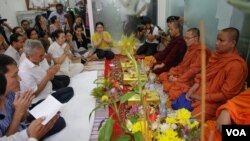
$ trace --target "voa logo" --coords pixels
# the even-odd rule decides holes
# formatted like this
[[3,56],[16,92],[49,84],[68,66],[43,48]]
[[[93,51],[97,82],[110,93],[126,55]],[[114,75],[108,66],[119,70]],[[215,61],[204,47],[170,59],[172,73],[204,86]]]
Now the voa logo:
[[246,133],[244,129],[226,129],[226,132],[228,136],[232,136],[230,135],[237,136],[246,136]]

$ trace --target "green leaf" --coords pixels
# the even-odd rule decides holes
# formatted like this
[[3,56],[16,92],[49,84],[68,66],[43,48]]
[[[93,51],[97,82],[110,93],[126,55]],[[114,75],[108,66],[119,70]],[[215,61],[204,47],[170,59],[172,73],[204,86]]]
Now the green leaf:
[[108,118],[104,125],[104,127],[103,125],[99,132],[98,139],[98,141],[110,141],[111,139],[112,134],[113,132],[113,128],[112,130],[114,122],[112,119],[113,118]]
[[135,133],[134,134],[135,141],[143,141],[143,136],[141,131],[139,131]]
[[120,99],[121,103],[125,103],[128,99],[135,95],[135,92],[129,92],[124,95],[120,97]]
[[125,136],[119,136],[119,137],[114,140],[116,141],[130,141],[131,140],[131,136],[127,135],[123,135]]
[[103,91],[103,87],[101,86],[99,86],[97,87],[93,89],[92,88],[91,95],[98,99],[99,98],[101,98],[105,93]]
[[103,108],[106,104],[107,106],[107,103],[101,103],[98,105],[90,112],[89,117],[89,122],[92,115],[92,113],[98,109],[103,106]]
[[137,122],[138,118],[139,117],[133,116],[128,119],[130,120],[132,124],[135,124]]
[[144,87],[146,83],[146,81],[142,81],[141,83],[141,87]]

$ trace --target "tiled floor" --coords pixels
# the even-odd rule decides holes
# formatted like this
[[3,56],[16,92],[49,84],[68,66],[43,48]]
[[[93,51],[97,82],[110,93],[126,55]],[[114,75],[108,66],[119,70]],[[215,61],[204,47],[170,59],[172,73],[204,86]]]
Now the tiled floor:
[[[89,141],[97,141],[98,139],[98,129],[101,123],[102,122],[106,119],[107,115],[107,110],[105,109],[100,109],[102,108],[98,109],[95,113],[94,123],[92,129],[92,130]],[[97,69],[98,71],[98,77],[103,77],[104,75],[104,60],[103,62],[91,63],[87,64],[87,67],[90,68]],[[96,101],[96,105],[100,104],[98,103],[100,102]]]

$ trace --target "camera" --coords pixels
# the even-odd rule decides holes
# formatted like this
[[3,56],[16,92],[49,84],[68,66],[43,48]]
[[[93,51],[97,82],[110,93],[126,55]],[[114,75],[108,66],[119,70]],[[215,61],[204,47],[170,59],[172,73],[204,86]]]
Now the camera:
[[162,36],[167,36],[167,33],[163,31],[159,31],[159,35]]
[[6,19],[2,19],[1,15],[0,18],[0,25],[4,22],[8,20]]

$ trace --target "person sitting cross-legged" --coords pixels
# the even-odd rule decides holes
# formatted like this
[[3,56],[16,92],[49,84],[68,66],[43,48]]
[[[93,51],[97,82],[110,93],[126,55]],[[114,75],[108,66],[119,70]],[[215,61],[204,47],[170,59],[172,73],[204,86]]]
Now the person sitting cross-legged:
[[[174,67],[171,68],[168,72],[164,72],[160,74],[159,79],[163,85],[164,92],[165,91],[168,95],[169,100],[174,100],[179,97],[182,93],[186,93],[190,87],[194,84],[194,79],[196,74],[200,73],[201,67],[201,60],[200,62],[201,54],[201,45],[199,41],[200,34],[199,29],[195,28],[191,28],[187,30],[187,31],[184,38],[188,48],[183,60],[178,66]],[[207,61],[210,56],[210,51],[207,47],[206,50],[206,57]]]
[[164,50],[158,52],[154,54],[154,57],[157,62],[154,67],[153,70],[154,73],[159,75],[160,74],[163,72],[166,72],[170,70],[170,68],[177,66],[182,60],[186,52],[187,48],[185,41],[181,34],[181,26],[179,22],[176,21],[172,21],[174,22],[168,23],[169,33],[171,37],[172,38],[170,42],[164,49]]
[[[49,121],[50,122],[45,125],[42,124],[42,122],[46,119],[42,117],[35,120],[31,122],[29,126],[25,129],[19,132],[16,132],[9,136],[5,135],[6,136],[1,135],[3,134],[1,130],[0,133],[0,140],[3,141],[36,141],[42,138],[54,125],[59,116],[59,114],[56,114],[53,118],[53,119]],[[5,110],[5,105],[7,105],[5,98],[7,82],[5,75],[1,72],[0,73],[0,113],[1,117],[0,120],[0,124],[2,123],[1,120],[4,120],[6,116],[1,113]],[[21,96],[17,96],[15,100],[14,100],[16,104],[21,102],[24,104],[27,100],[29,97],[24,98],[24,95],[19,95]],[[17,110],[20,109],[21,108],[15,109],[16,114],[18,112],[21,112]]]
[[83,64],[79,63],[73,63],[72,60],[74,57],[74,55],[72,53],[70,48],[71,48],[69,44],[65,43],[65,33],[61,30],[56,30],[54,33],[55,40],[50,46],[48,50],[48,54],[49,52],[52,56],[54,63],[60,65],[60,68],[58,72],[57,71],[57,75],[66,75],[70,77],[72,77],[78,74],[83,71]]
[[244,91],[240,93],[240,94],[229,100],[224,104],[219,107],[216,111],[216,120],[209,120],[206,122],[205,135],[205,141],[220,141],[222,140],[221,135],[222,129],[222,125],[229,125],[233,124],[240,125],[249,125],[250,123],[250,89],[248,89]]
[[92,37],[91,36],[91,40],[93,45],[96,49],[93,56],[90,58],[94,57],[94,59],[96,58],[101,59],[105,59],[109,60],[114,58],[115,54],[111,51],[111,48],[112,38],[109,32],[105,31],[104,30],[104,24],[101,22],[97,22],[95,26],[96,31]]
[[[206,120],[213,119],[215,118],[215,113],[217,108],[223,104],[228,100],[239,94],[247,77],[248,72],[247,65],[245,61],[239,54],[236,47],[239,37],[239,30],[233,27],[229,27],[224,29],[218,33],[216,44],[216,50],[211,56],[206,67],[206,84],[205,103],[206,107],[205,112],[205,116]],[[195,79],[195,83],[188,91],[186,95],[186,99],[192,100],[192,106],[193,108],[192,115],[196,115],[197,118],[201,118],[200,114],[201,112],[201,89],[200,85],[201,79],[201,74],[197,74]]]
[[[23,91],[20,93],[16,93],[20,91],[20,80],[21,80],[18,74],[18,69],[17,64],[14,60],[14,59],[6,55],[0,55],[0,72],[4,74],[6,78],[7,82],[6,91],[5,90],[5,95],[2,100],[4,100],[4,105],[3,109],[0,110],[0,114],[4,116],[4,119],[0,120],[0,136],[9,136],[14,134],[19,131],[29,128],[24,122],[27,118],[28,114],[27,113],[29,107],[35,96],[31,90]],[[41,137],[41,140],[47,137],[59,132],[60,131],[66,126],[65,123],[64,119],[61,117],[57,117],[57,116],[52,120],[56,120],[56,123],[52,123],[55,125],[50,129],[46,129],[50,131]],[[31,125],[34,120],[34,118],[31,122]]]

